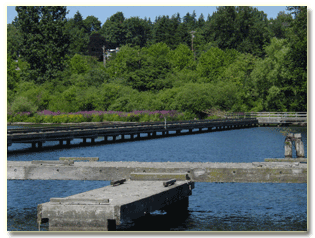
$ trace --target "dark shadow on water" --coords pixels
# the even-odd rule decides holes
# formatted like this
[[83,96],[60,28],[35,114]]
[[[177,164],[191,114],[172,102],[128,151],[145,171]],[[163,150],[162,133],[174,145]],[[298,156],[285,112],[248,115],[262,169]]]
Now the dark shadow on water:
[[187,213],[175,215],[170,215],[166,213],[164,214],[149,214],[134,220],[130,220],[124,221],[121,225],[117,226],[117,231],[183,231],[187,230],[187,222],[189,219],[190,214],[188,211]]

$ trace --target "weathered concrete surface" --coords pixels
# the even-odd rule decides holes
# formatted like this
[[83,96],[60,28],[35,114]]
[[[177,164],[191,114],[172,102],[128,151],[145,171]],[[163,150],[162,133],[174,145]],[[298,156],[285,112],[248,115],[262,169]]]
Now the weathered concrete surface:
[[284,147],[285,151],[284,154],[285,158],[292,158],[292,137],[289,135],[288,135],[285,140],[285,144]]
[[298,162],[307,163],[307,159],[305,158],[267,158],[263,161],[268,162]]
[[305,154],[304,153],[304,145],[302,141],[302,138],[301,133],[297,133],[295,134],[294,135],[295,144],[296,152],[296,156],[299,158],[304,158]]
[[115,180],[123,178],[129,179],[132,173],[188,173],[191,180],[198,182],[256,182],[279,183],[307,183],[307,164],[292,162],[264,162],[242,163],[220,163],[178,162],[75,162],[71,165],[59,164],[32,164],[32,162],[20,161],[7,161],[7,179],[34,180],[34,179],[43,180]]
[[190,196],[194,187],[194,183],[190,181],[176,181],[172,186],[164,187],[162,181],[133,181],[127,180],[124,184],[117,186],[108,186],[64,198],[52,198],[50,202],[45,203],[38,205],[38,209],[37,220],[40,225],[42,219],[49,218],[49,231],[104,231],[108,230],[109,221],[114,221],[116,225],[120,224],[122,219],[134,219],[156,210],[161,210],[168,209],[174,205],[177,209],[187,209],[187,203],[184,208],[177,205],[183,203],[180,201],[188,201],[188,196]]
[[145,173],[131,173],[130,175],[130,179],[133,180],[143,180],[147,181],[154,180],[152,181],[161,180],[168,180],[172,179],[181,180],[190,180],[190,173],[147,173],[143,172]]
[[86,160],[91,161],[98,161],[99,159],[99,157],[60,157],[59,160],[63,160],[64,162],[64,160],[77,161],[77,160],[84,161]]

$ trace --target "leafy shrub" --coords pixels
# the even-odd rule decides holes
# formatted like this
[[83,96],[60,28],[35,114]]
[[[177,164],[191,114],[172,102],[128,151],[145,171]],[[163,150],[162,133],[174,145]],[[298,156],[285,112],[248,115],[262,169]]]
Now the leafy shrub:
[[11,109],[13,113],[26,112],[30,112],[32,114],[36,112],[38,108],[35,104],[29,101],[28,98],[22,96],[18,96],[13,102],[11,106]]

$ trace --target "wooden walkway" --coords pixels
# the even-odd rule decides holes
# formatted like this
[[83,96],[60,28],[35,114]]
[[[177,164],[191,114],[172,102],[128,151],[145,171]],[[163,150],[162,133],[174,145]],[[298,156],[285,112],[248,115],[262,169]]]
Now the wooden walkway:
[[31,143],[33,148],[41,148],[43,143],[47,141],[58,141],[61,146],[65,140],[66,145],[70,145],[71,140],[76,139],[82,139],[82,144],[87,144],[87,139],[89,139],[92,144],[96,143],[95,139],[100,137],[104,139],[100,143],[112,143],[118,141],[127,141],[165,137],[200,133],[243,128],[253,127],[258,125],[258,121],[255,119],[227,119],[223,120],[207,120],[185,121],[170,122],[134,123],[96,124],[98,125],[82,126],[69,126],[47,127],[20,129],[9,129],[7,132],[7,147],[15,143]]

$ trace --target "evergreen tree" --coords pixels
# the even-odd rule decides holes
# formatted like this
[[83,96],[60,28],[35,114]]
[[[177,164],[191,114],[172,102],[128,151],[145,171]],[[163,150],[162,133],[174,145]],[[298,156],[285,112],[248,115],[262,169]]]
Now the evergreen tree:
[[183,24],[186,24],[188,28],[189,31],[194,30],[195,30],[196,22],[196,15],[195,11],[192,12],[194,13],[190,15],[189,11],[183,18]]
[[67,33],[70,37],[70,41],[69,50],[70,56],[72,56],[76,54],[86,54],[87,52],[87,48],[89,40],[89,37],[87,33],[86,27],[83,20],[82,16],[79,11],[77,11],[73,18],[69,19],[65,25],[65,29]]
[[126,35],[125,35],[127,44],[132,44],[130,45],[135,46],[137,45],[143,48],[150,39],[151,27],[148,21],[141,19],[138,17],[132,17],[130,18],[125,20],[124,23],[124,28],[126,31]]
[[73,18],[75,27],[78,27],[80,29],[84,28],[83,18],[80,12],[78,11],[77,11]]

